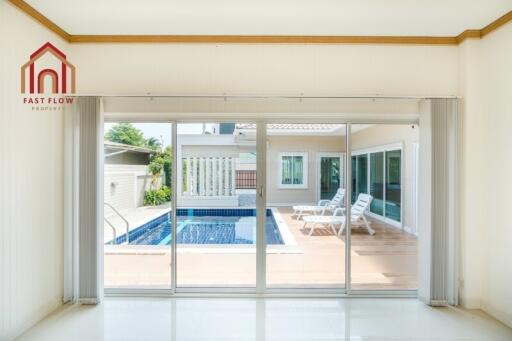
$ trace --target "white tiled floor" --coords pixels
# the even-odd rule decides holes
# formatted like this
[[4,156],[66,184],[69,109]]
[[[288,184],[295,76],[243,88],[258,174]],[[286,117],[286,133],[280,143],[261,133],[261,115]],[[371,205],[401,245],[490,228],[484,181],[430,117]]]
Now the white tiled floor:
[[158,298],[144,299],[108,298],[100,306],[67,306],[37,325],[22,336],[20,340],[54,341],[137,340],[206,340],[210,341],[225,340],[241,341],[250,340],[262,341],[345,340],[480,340],[484,341],[503,340],[512,341],[512,330],[482,313],[450,308],[431,308],[414,299],[262,299],[240,298],[233,299],[217,298],[206,299],[180,298],[170,299]]

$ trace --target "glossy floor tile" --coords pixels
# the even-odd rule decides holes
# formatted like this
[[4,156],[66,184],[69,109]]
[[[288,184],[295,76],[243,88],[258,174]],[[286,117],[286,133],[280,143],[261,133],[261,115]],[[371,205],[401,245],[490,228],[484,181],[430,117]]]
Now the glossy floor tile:
[[57,341],[105,340],[112,341],[151,340],[188,340],[215,341],[219,340],[248,341],[358,340],[457,340],[512,341],[512,330],[483,313],[452,308],[431,308],[414,299],[291,299],[213,298],[209,299],[183,298],[168,299],[162,298],[129,299],[125,298],[107,298],[100,306],[67,306],[52,315],[21,336],[18,340]]

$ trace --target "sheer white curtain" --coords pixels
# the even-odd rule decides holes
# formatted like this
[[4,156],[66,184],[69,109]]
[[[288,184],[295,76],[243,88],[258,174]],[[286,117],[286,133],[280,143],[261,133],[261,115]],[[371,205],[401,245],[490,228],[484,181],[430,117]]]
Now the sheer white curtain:
[[419,194],[418,231],[419,237],[418,252],[419,272],[418,277],[419,283],[418,294],[420,299],[431,305],[456,305],[458,301],[458,274],[457,243],[459,239],[458,228],[458,202],[457,198],[458,184],[459,136],[460,126],[459,99],[428,99],[421,102],[420,125],[420,139]]
[[100,107],[100,99],[96,97],[75,97],[72,104],[65,108],[66,122],[66,206],[64,247],[65,251],[64,268],[64,300],[69,301],[76,301],[87,304],[95,304],[100,302],[103,290],[102,285],[102,248],[103,208],[102,170],[103,144],[102,119]]

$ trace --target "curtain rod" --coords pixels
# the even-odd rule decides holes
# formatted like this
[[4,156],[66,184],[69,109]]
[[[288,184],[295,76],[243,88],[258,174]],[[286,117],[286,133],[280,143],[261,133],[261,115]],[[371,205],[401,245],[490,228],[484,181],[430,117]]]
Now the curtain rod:
[[181,99],[179,98],[188,99],[455,99],[462,98],[459,96],[452,95],[444,96],[399,96],[371,95],[349,96],[313,96],[291,95],[214,95],[154,95],[150,94],[138,95],[113,95],[91,94],[72,94],[65,97],[91,97],[114,98],[160,98]]

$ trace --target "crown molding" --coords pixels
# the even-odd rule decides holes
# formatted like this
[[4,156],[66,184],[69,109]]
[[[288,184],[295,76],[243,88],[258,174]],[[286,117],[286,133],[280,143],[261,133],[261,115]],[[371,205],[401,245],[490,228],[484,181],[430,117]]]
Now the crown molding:
[[450,45],[457,44],[457,39],[453,37],[399,36],[292,36],[270,35],[72,35],[69,41],[72,43],[205,43],[212,44],[216,43],[235,44],[413,44],[436,45]]
[[511,21],[512,21],[512,10],[481,29],[469,29],[456,36],[433,37],[429,36],[325,36],[273,35],[75,35],[68,33],[23,0],[7,0],[12,4],[66,41],[72,43],[196,43],[213,44],[217,43],[232,44],[392,44],[415,45],[458,45],[468,39],[480,39]]
[[505,14],[488,25],[480,30],[481,37],[483,37],[503,26],[509,22],[512,21],[512,11],[509,11],[509,12]]
[[10,0],[8,1],[17,7],[23,12],[37,21],[50,30],[55,33],[63,39],[69,42],[71,39],[71,35],[65,31],[56,24],[50,20],[31,6],[24,1],[20,0]]

